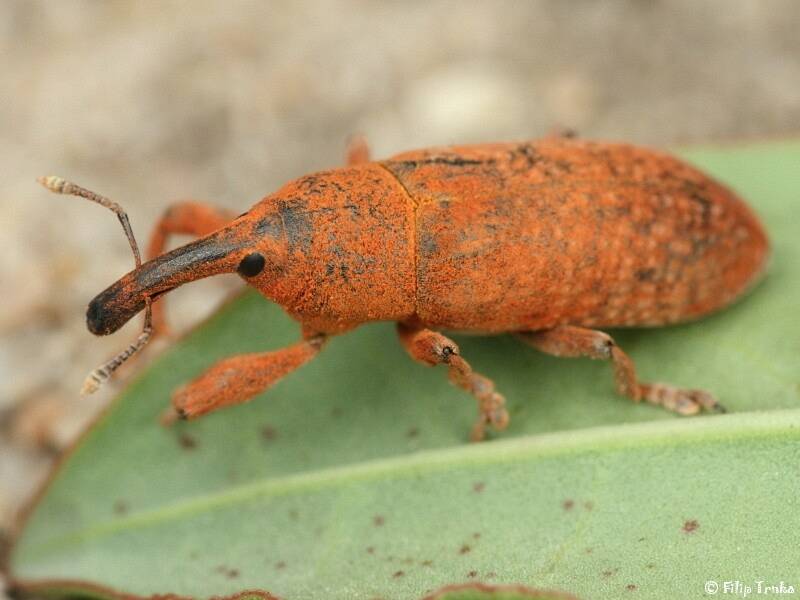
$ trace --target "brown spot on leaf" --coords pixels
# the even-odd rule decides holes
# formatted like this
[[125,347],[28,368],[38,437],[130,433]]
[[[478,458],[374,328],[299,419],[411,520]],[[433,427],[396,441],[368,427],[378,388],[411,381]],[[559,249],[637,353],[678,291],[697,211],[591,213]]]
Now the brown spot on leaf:
[[586,554],[591,554],[593,552],[593,548],[589,547],[590,548],[586,548],[585,551]]
[[682,531],[688,534],[693,532],[699,528],[699,522],[693,519],[691,520],[686,520],[683,525]]
[[619,568],[613,568],[615,569],[611,569],[605,570],[601,573],[604,578],[609,578],[616,574],[619,570]]
[[482,533],[476,532],[472,534],[473,539],[480,539]]
[[181,433],[178,438],[178,442],[181,447],[186,450],[193,450],[197,448],[198,444],[195,438],[187,433]]
[[631,583],[626,585],[626,590],[630,591],[634,591],[637,590],[637,586],[634,584]]
[[469,545],[465,544],[460,547],[459,552],[461,555],[469,553],[471,551],[471,547]]
[[472,570],[467,573],[467,577],[470,578],[474,578],[478,575],[477,571],[473,570]]
[[117,500],[113,506],[113,512],[117,515],[121,516],[127,514],[129,508],[127,504],[124,500]]
[[233,579],[239,577],[240,573],[237,569],[232,569],[224,565],[220,565],[215,568],[216,572],[221,574],[229,578],[229,579]]
[[416,427],[412,427],[407,431],[406,436],[406,437],[410,438],[414,438],[418,437],[419,433],[419,429]]
[[575,502],[571,499],[567,499],[562,502],[562,507],[565,511],[569,511],[573,509]]
[[381,515],[377,515],[373,517],[373,525],[377,527],[383,526],[385,523],[385,517]]
[[270,425],[266,425],[262,427],[261,434],[262,438],[266,441],[274,441],[277,437],[278,433],[276,429]]
[[285,561],[280,561],[275,564],[275,568],[279,570],[281,570],[285,569],[287,565]]
[[433,561],[431,560],[425,560],[420,563],[421,565],[422,566],[429,567],[433,565]]
[[395,572],[394,572],[392,576],[394,578],[399,578],[405,575],[405,573],[403,570],[399,570]]
[[375,549],[374,546],[370,546],[366,548],[366,552],[369,554],[373,554],[375,553]]
[[485,487],[485,483],[481,482],[477,482],[473,484],[473,491],[476,493],[480,493],[484,491]]
[[648,563],[646,566],[646,568],[651,569],[655,568],[656,565],[653,563]]

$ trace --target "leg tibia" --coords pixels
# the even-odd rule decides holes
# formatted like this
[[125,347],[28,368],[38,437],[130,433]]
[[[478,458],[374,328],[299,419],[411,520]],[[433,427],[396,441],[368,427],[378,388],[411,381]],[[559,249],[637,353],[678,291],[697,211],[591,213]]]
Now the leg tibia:
[[194,418],[224,407],[246,402],[310,360],[318,353],[324,341],[323,337],[316,337],[276,351],[235,356],[218,362],[195,380],[176,391],[173,396],[173,406],[178,415],[183,418]]

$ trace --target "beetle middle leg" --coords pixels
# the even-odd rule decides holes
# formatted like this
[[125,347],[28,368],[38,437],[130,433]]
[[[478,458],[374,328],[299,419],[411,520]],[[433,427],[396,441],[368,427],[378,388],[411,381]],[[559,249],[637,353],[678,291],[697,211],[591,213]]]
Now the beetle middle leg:
[[472,429],[471,438],[475,442],[484,439],[486,426],[490,426],[497,430],[503,430],[508,424],[509,420],[504,397],[495,390],[494,383],[489,379],[473,371],[470,365],[461,355],[458,347],[455,342],[443,335],[428,329],[398,322],[398,333],[402,344],[413,359],[429,366],[443,364],[448,367],[450,381],[457,386],[471,393],[478,402],[479,416]]
[[[146,252],[146,259],[150,260],[164,253],[170,235],[179,234],[201,237],[219,229],[234,219],[235,214],[230,211],[200,202],[194,201],[183,201],[171,205],[161,217],[151,235]],[[152,309],[152,317],[154,333],[158,335],[166,334],[169,330],[166,324],[164,298],[154,303]]]
[[608,334],[600,331],[574,326],[560,326],[550,330],[518,333],[517,337],[544,353],[560,357],[585,357],[612,361],[617,391],[637,402],[644,400],[650,403],[662,406],[668,410],[684,415],[692,415],[704,410],[724,412],[723,408],[711,394],[702,390],[686,389],[663,383],[643,383],[638,380],[633,362]]
[[301,342],[275,351],[238,355],[221,360],[191,382],[175,391],[172,398],[173,407],[178,417],[186,419],[195,418],[224,407],[242,403],[247,401],[276,383],[285,376],[302,366],[317,355],[326,341],[326,336],[318,334],[308,334]]

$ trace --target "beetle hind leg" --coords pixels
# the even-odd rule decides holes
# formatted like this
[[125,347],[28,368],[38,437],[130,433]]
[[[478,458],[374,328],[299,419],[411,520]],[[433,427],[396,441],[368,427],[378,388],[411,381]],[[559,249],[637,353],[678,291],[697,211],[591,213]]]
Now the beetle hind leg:
[[663,383],[643,383],[638,380],[633,362],[608,334],[595,330],[571,326],[560,326],[550,330],[518,333],[517,337],[542,352],[559,357],[586,357],[594,359],[611,360],[617,391],[637,402],[643,400],[682,415],[692,415],[705,411],[726,412],[712,394],[701,390],[686,389]]
[[474,396],[478,402],[479,416],[472,429],[471,436],[472,441],[479,441],[485,438],[486,427],[490,426],[496,430],[501,430],[508,426],[509,419],[504,397],[495,390],[494,383],[489,379],[473,371],[470,365],[460,354],[459,348],[452,340],[441,334],[428,329],[402,323],[398,323],[398,333],[402,344],[413,359],[425,365],[432,366],[442,364],[448,367],[448,375],[451,382]]

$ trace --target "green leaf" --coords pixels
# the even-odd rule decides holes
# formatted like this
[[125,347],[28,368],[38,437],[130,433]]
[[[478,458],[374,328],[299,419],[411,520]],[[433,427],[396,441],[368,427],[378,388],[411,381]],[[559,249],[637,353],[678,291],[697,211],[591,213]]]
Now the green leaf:
[[[687,157],[739,190],[763,218],[773,241],[773,264],[767,280],[733,308],[694,324],[662,329],[615,332],[615,337],[636,361],[642,377],[709,389],[717,394],[733,414],[682,419],[648,405],[635,405],[614,394],[608,363],[545,357],[507,337],[458,339],[464,355],[508,397],[513,422],[507,432],[484,444],[464,443],[476,411],[472,400],[447,384],[445,372],[413,364],[400,348],[390,324],[373,324],[333,340],[320,357],[251,403],[168,429],[156,424],[172,390],[223,356],[284,346],[297,339],[299,329],[276,308],[252,293],[238,299],[156,361],[85,436],[61,466],[27,520],[10,560],[10,574],[22,588],[53,592],[81,590],[105,598],[116,592],[143,596],[168,593],[202,597],[262,589],[284,598],[420,598],[445,585],[478,581],[560,590],[584,597],[612,599],[631,592],[640,598],[702,597],[705,581],[785,582],[799,588],[800,382],[800,243],[795,230],[800,218],[800,142],[685,152]],[[473,598],[477,592],[452,591],[447,600]]]

